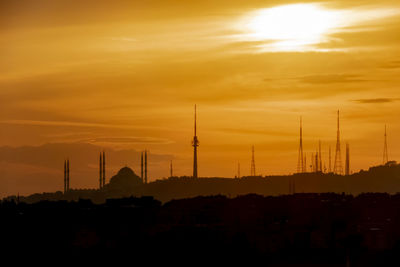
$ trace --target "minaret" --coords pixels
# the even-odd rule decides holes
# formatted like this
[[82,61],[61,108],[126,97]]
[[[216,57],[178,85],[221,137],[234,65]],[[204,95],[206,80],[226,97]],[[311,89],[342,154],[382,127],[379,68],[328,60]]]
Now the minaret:
[[144,162],[145,168],[144,170],[145,174],[144,179],[145,177],[145,181],[146,185],[148,183],[147,170],[147,150],[145,150],[144,153],[145,153],[144,156]]
[[387,137],[386,126],[385,124],[384,139],[384,143],[383,158],[383,164],[386,164],[388,161],[388,154],[387,141]]
[[256,176],[255,163],[254,146],[252,146],[252,153],[251,168],[251,176]]
[[66,160],[64,160],[64,194],[66,193],[67,183],[67,173]]
[[102,180],[102,189],[105,185],[105,153],[103,150],[103,154],[102,167],[103,165],[102,172],[102,177],[103,175]]
[[198,178],[198,173],[197,156],[197,147],[199,146],[199,142],[197,136],[197,113],[196,106],[195,104],[194,123],[194,137],[192,142],[192,146],[194,147],[193,173],[193,178]]
[[100,151],[99,162],[99,189],[102,189],[102,154]]
[[303,173],[305,172],[304,167],[303,147],[302,132],[302,117],[300,117],[300,142],[299,147],[298,160],[297,169],[297,173]]
[[345,170],[345,175],[350,175],[350,156],[349,145],[350,144],[346,143],[346,155]]
[[237,178],[238,178],[242,177],[240,175],[240,162],[238,162],[238,169]]
[[334,167],[334,173],[337,174],[342,174],[343,172],[342,164],[341,159],[341,150],[340,139],[340,135],[339,116],[339,109],[337,112],[337,136],[336,149]]
[[144,167],[143,164],[144,163],[143,160],[143,150],[141,153],[141,179],[144,184],[143,168]]
[[67,180],[66,191],[69,191],[70,189],[70,185],[69,187],[70,183],[70,174],[69,176],[70,172],[69,159],[67,159]]

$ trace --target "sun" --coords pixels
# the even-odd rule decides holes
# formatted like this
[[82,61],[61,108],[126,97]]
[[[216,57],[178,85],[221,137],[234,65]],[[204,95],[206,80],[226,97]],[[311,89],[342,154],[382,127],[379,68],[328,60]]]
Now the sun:
[[258,10],[248,15],[243,24],[246,38],[256,41],[270,41],[269,44],[281,50],[300,50],[308,46],[322,42],[326,39],[328,34],[340,24],[340,17],[338,13],[333,10],[328,10],[317,4],[293,4]]

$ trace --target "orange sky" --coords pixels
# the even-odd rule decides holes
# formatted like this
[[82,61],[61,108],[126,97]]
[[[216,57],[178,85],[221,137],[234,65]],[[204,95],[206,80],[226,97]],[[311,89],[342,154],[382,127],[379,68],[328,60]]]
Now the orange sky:
[[[169,160],[173,158],[176,175],[190,175],[192,164],[193,105],[198,104],[199,175],[234,177],[238,161],[243,175],[250,172],[251,145],[255,145],[257,173],[265,175],[294,173],[297,162],[299,116],[303,116],[304,134],[304,147],[308,158],[321,139],[325,162],[329,144],[334,151],[336,134],[336,109],[341,110],[342,142],[350,142],[352,171],[357,171],[382,162],[384,124],[388,125],[389,158],[395,160],[399,157],[400,143],[394,138],[400,134],[399,114],[400,52],[400,3],[396,1],[231,1],[200,1],[196,4],[179,1],[116,1],[94,0],[74,2],[63,0],[14,1],[4,0],[0,4],[0,195],[62,190],[62,167],[64,156],[71,158],[71,187],[97,187],[97,153],[104,147],[110,155],[107,177],[126,164],[138,172],[138,151],[147,147],[151,152],[150,180],[167,176]],[[294,41],[291,30],[297,25],[306,25],[307,30],[297,29]],[[304,13],[315,9],[322,19]],[[292,9],[298,11],[291,15],[285,12]],[[49,143],[58,143],[56,147],[45,145]],[[296,9],[283,7],[289,4]]]

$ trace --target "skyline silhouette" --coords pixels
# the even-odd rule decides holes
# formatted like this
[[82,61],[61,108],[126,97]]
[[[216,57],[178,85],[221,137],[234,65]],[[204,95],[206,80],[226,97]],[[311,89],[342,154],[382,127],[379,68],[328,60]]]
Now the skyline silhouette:
[[[140,151],[148,150],[148,181],[170,176],[170,160],[174,162],[174,176],[193,175],[193,105],[198,104],[198,177],[235,177],[240,163],[241,176],[251,173],[251,146],[256,150],[256,173],[260,175],[281,175],[297,172],[298,154],[298,119],[303,117],[303,162],[305,171],[310,171],[312,164],[322,170],[333,171],[336,157],[336,110],[340,110],[342,172],[345,168],[345,142],[350,146],[351,171],[356,172],[400,157],[400,140],[394,137],[400,135],[399,112],[400,57],[398,35],[400,24],[400,2],[393,0],[305,2],[268,0],[193,2],[178,3],[171,0],[156,0],[151,4],[125,0],[70,3],[66,0],[37,0],[34,5],[27,0],[3,0],[1,5],[0,48],[0,196],[16,193],[26,194],[43,191],[52,191],[58,188],[63,159],[68,156],[71,161],[71,182],[82,188],[99,188],[98,152],[105,150],[107,154],[106,178],[127,164],[136,171],[140,169]],[[383,159],[383,125],[387,125],[388,160]]]
[[[307,170],[307,152],[302,155],[303,149],[303,120],[301,115],[300,120],[300,139],[299,156],[297,164],[297,168],[287,168],[290,170],[284,170],[280,173],[289,175],[295,173],[299,173],[299,164],[304,165],[304,169],[300,169],[302,173],[316,172],[329,173],[328,169],[326,167],[326,156],[322,161],[322,154],[326,155],[326,151],[321,149],[321,140],[318,141],[317,151],[315,154],[311,152],[310,168]],[[345,171],[340,171],[341,163],[341,150],[339,122],[339,111],[337,111],[337,137],[336,144],[335,163],[333,173],[341,175],[345,174],[348,175],[351,173],[361,171],[351,169],[350,160],[350,155],[347,147],[348,143],[346,142],[346,151]],[[195,104],[194,137],[192,144],[194,148],[193,167],[192,171],[193,173],[192,177],[198,178],[198,170],[197,159],[198,155],[197,148],[198,144],[197,133],[197,117],[196,106]],[[140,177],[144,183],[148,183],[147,158],[147,150],[143,150],[140,155]],[[106,174],[105,163],[105,151],[100,152],[99,171],[100,175],[99,179],[100,183],[100,189],[104,187]],[[64,168],[64,192],[69,190],[70,173],[69,168],[69,158],[65,161]],[[251,148],[251,154],[250,171],[248,176],[257,176],[255,167],[254,144]],[[152,176],[153,181],[167,177],[172,177],[172,163],[169,159],[168,171],[169,175],[164,173],[159,176]],[[384,141],[384,145],[383,158],[387,157],[387,135],[386,126],[385,124]],[[236,173],[233,165],[232,175],[220,177],[235,178],[240,173],[239,166],[237,166]],[[261,176],[276,175],[276,173],[267,172],[269,173],[260,174]],[[136,164],[139,162],[139,159],[134,158],[130,160]],[[329,153],[329,166],[331,166],[331,161],[330,150]],[[263,165],[264,170],[268,168],[268,164]],[[184,173],[179,176],[185,177],[188,173]],[[211,175],[208,177],[216,177],[219,175]],[[177,167],[183,169],[181,165]],[[293,171],[290,169],[295,169],[298,171]],[[10,193],[15,195],[15,191]],[[52,191],[57,190],[55,187]],[[115,166],[111,169],[115,170]],[[204,178],[208,176],[200,176]],[[87,179],[90,177],[84,177]],[[294,185],[289,186],[294,187]]]
[[113,265],[142,262],[167,264],[221,261],[238,265],[341,267],[400,266],[400,156],[400,95],[400,0],[306,0],[229,0],[195,1],[160,0],[144,1],[110,0],[0,0],[0,247],[5,262],[28,258],[43,263],[48,260],[79,263],[87,259],[93,263],[110,261]]

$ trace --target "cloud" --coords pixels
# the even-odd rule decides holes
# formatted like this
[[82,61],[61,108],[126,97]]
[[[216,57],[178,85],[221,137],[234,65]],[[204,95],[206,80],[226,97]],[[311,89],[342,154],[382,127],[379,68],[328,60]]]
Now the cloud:
[[258,129],[260,130],[255,129],[237,128],[220,128],[219,131],[226,132],[232,134],[254,135],[273,136],[293,136],[293,133],[288,132],[284,132],[276,130],[266,130]]
[[367,99],[357,99],[352,101],[363,104],[372,104],[383,103],[387,103],[394,102],[400,100],[397,98],[371,98]]
[[169,144],[173,143],[173,141],[166,139],[162,138],[144,137],[100,137],[96,138],[92,138],[80,141],[82,142],[95,144],[98,143],[119,144],[159,144],[157,145],[164,144]]
[[388,69],[395,69],[400,68],[400,61],[391,61],[387,63],[382,65],[381,68]]
[[145,126],[137,126],[139,125],[131,126],[133,125],[113,124],[96,123],[86,122],[82,122],[60,121],[52,121],[32,120],[0,120],[0,124],[24,125],[43,126],[61,126],[76,127],[99,128],[125,129],[163,129],[159,127]]
[[369,80],[363,79],[362,79],[360,75],[346,74],[322,74],[320,75],[312,75],[295,78],[300,81],[300,82],[312,84],[324,84],[341,83],[345,83],[364,82]]

